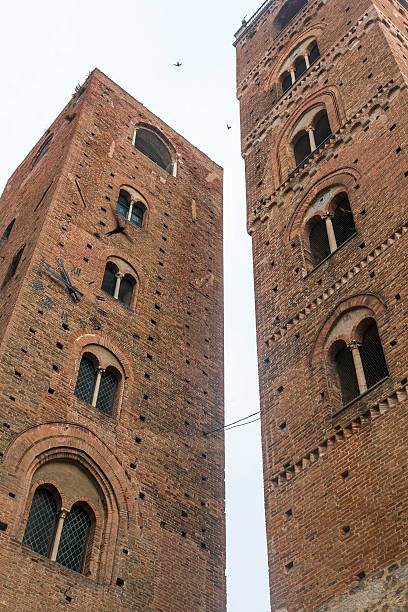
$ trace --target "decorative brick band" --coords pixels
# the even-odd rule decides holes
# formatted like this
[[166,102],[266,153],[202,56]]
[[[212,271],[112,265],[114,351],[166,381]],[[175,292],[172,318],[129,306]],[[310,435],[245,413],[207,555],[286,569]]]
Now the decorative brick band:
[[294,317],[268,338],[265,341],[268,347],[271,342],[279,340],[285,336],[293,327],[303,320],[323,302],[330,298],[336,291],[340,289],[359,272],[364,269],[380,255],[390,247],[404,235],[408,232],[408,223],[401,227],[356,265],[343,275],[341,278],[328,288],[319,296],[304,308]]
[[331,436],[327,438],[313,450],[307,453],[304,457],[290,465],[286,469],[275,475],[269,480],[273,488],[277,488],[291,480],[310,467],[321,459],[327,456],[330,452],[353,436],[376,419],[385,414],[391,409],[408,399],[408,384],[395,390],[389,395],[372,406],[361,415],[353,419],[348,425],[341,428]]

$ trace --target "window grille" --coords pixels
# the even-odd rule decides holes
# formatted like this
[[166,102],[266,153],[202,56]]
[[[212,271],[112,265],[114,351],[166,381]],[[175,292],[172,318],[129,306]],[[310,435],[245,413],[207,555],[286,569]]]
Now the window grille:
[[307,69],[305,57],[303,56],[296,59],[295,64],[295,80],[298,80]]
[[150,130],[139,128],[136,133],[135,144],[136,149],[151,159],[152,161],[171,174],[172,164],[171,156],[167,148],[161,140]]
[[56,560],[59,563],[77,572],[81,572],[90,526],[90,520],[88,514],[79,506],[73,506],[64,521],[61,537]]
[[309,53],[309,61],[310,65],[311,65],[320,58],[320,51],[318,46],[315,42]]
[[336,205],[332,222],[337,244],[338,247],[351,237],[356,231],[353,216],[348,198],[346,194],[340,194],[336,199]]
[[88,403],[92,400],[91,395],[94,387],[95,379],[95,369],[93,364],[91,360],[85,356],[83,356],[81,361],[77,379],[74,393],[79,399]]
[[143,207],[139,204],[135,203],[133,205],[130,220],[131,222],[139,227],[142,227],[144,212],[144,207]]
[[130,306],[133,292],[133,283],[128,275],[121,280],[118,297],[118,300],[128,306]]
[[98,395],[96,404],[96,408],[107,414],[111,415],[113,410],[113,406],[117,385],[117,380],[115,376],[112,371],[109,369],[102,373]]
[[340,386],[341,394],[343,405],[345,405],[360,395],[359,387],[355,369],[354,362],[351,350],[343,343],[342,347],[336,354],[334,359]]
[[375,384],[389,375],[381,342],[376,324],[373,320],[363,334],[362,343],[360,350],[361,359],[363,364],[364,373],[366,378],[367,388],[374,386]]
[[305,132],[299,139],[296,143],[294,147],[294,151],[296,163],[297,166],[301,164],[311,153],[311,149],[309,135]]
[[127,197],[120,193],[118,199],[116,208],[116,212],[122,216],[126,218],[128,217],[129,213],[130,203],[127,198]]
[[320,219],[312,228],[310,232],[309,237],[310,249],[314,265],[317,265],[327,257],[329,256],[331,252],[326,228],[326,224],[324,219]]
[[331,134],[331,129],[328,118],[327,112],[324,110],[320,117],[317,121],[315,125],[314,132],[316,148],[320,146]]
[[56,501],[49,491],[43,488],[38,488],[35,492],[32,503],[24,535],[23,539],[23,543],[28,546],[34,551],[42,555],[47,556],[49,552],[51,541],[53,534],[57,508]]
[[115,276],[116,268],[111,262],[107,262],[102,283],[102,290],[113,296],[115,291],[116,283],[116,274]]

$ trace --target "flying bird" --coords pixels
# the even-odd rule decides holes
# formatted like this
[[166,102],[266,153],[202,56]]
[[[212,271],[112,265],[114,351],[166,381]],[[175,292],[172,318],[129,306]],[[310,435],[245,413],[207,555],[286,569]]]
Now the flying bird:
[[176,62],[178,63],[172,64],[176,67],[181,67],[182,65],[182,63],[178,61]]
[[117,234],[122,234],[129,240],[131,240],[126,231],[124,225],[121,225],[117,219],[115,219],[116,225],[114,229],[109,231],[105,234],[106,237],[111,236]]
[[227,129],[230,130],[232,126],[228,124],[227,125]]

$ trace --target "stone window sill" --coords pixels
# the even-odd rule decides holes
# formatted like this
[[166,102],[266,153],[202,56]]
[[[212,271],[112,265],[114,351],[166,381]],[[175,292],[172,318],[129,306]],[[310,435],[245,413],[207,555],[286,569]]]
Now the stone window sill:
[[349,407],[360,400],[365,397],[374,390],[378,388],[391,377],[388,375],[376,383],[366,391],[353,399],[343,406],[338,410],[331,415],[333,419]]
[[332,258],[336,253],[352,240],[357,234],[357,232],[355,232],[348,238],[332,252],[325,258],[320,262],[309,272],[302,278],[306,279],[311,275],[317,270],[326,262]]

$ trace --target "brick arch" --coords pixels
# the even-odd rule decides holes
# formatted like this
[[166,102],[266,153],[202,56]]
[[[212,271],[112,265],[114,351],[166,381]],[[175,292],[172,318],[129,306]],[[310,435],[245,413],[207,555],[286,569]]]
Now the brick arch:
[[337,131],[345,120],[345,113],[343,105],[341,101],[340,93],[337,87],[327,87],[316,92],[299,104],[283,125],[274,142],[270,162],[272,169],[276,167],[275,174],[276,187],[282,182],[282,159],[286,158],[288,162],[291,149],[291,145],[289,136],[303,116],[309,111],[323,107],[327,110],[330,124],[333,134]]
[[344,187],[348,192],[357,183],[361,175],[355,168],[345,167],[333,171],[316,181],[304,195],[297,206],[288,224],[285,234],[286,243],[292,241],[296,235],[300,234],[304,217],[308,209],[320,193],[332,187]]
[[27,503],[34,474],[39,467],[51,460],[64,459],[78,463],[93,477],[102,494],[106,508],[104,524],[98,525],[97,542],[91,564],[91,572],[100,582],[111,583],[116,568],[119,546],[126,536],[130,520],[134,511],[134,504],[130,480],[116,457],[102,440],[87,428],[73,423],[47,423],[27,429],[11,442],[5,453],[4,460],[5,469],[14,474],[18,483],[19,501],[11,534],[21,541],[23,535],[28,514]]
[[[142,196],[146,202],[147,206],[147,212],[149,218],[151,213],[157,213],[157,207],[155,202],[155,198],[151,197],[152,196],[146,193],[146,185],[142,191],[136,183],[129,185],[129,176],[125,175],[118,174],[112,179],[114,184],[117,189],[118,196],[121,188],[126,189],[126,185],[130,187],[135,191],[139,192]],[[114,204],[116,208],[116,200]]]
[[101,333],[85,333],[73,339],[69,348],[73,351],[74,356],[78,366],[84,347],[89,344],[96,344],[105,348],[115,355],[122,365],[125,379],[128,380],[132,383],[134,382],[134,374],[132,362],[130,358],[121,347],[118,346],[107,337]]
[[386,310],[386,305],[380,298],[373,294],[361,294],[350,297],[339,303],[330,316],[326,320],[318,333],[317,337],[314,344],[311,356],[311,365],[315,365],[319,360],[323,359],[326,339],[337,320],[345,313],[356,308],[365,307],[373,312],[375,318],[380,317]]
[[326,24],[322,23],[317,23],[305,30],[293,41],[288,48],[282,50],[277,57],[275,62],[275,66],[268,77],[265,82],[264,91],[269,91],[276,83],[281,73],[282,67],[291,54],[306,40],[310,38],[316,38],[317,43],[319,42],[318,38],[320,35]]

